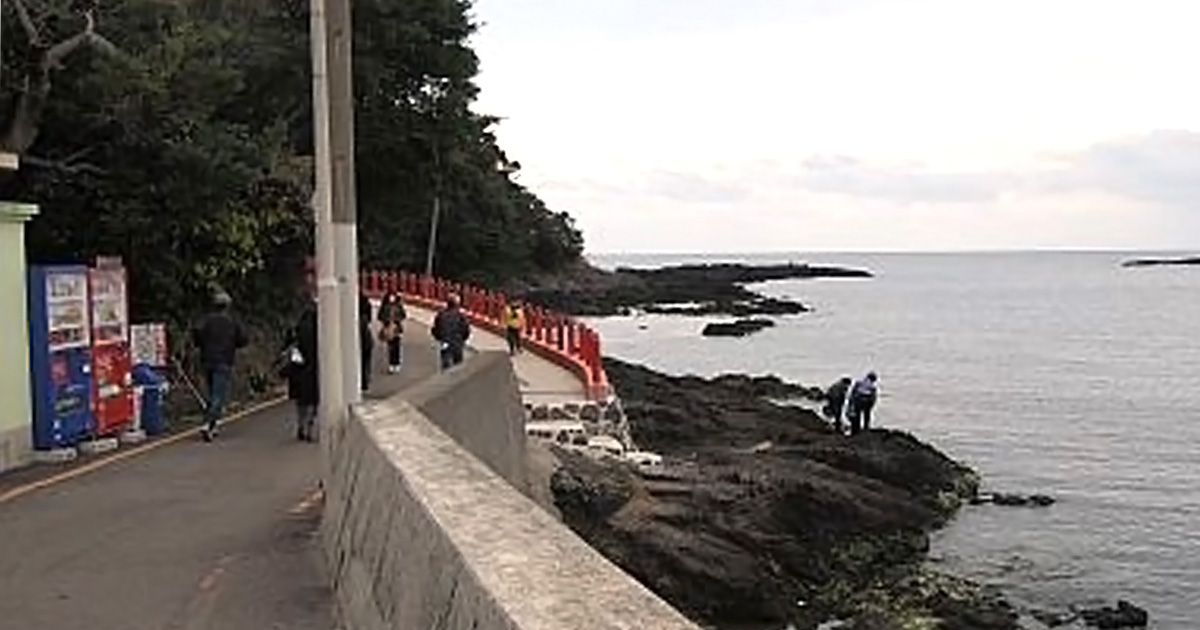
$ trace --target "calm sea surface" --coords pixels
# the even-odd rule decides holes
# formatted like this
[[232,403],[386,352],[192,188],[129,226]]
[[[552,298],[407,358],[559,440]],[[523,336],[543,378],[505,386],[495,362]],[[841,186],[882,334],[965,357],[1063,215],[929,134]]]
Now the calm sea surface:
[[870,368],[880,373],[882,396],[877,412],[878,423],[911,431],[982,472],[986,489],[1053,494],[1060,503],[1046,510],[973,506],[936,539],[934,559],[956,571],[1004,588],[1016,600],[1051,606],[1082,600],[1126,598],[1150,610],[1153,628],[1172,630],[1200,629],[1200,280],[1200,267],[1123,269],[1118,264],[1135,253],[916,254],[826,254],[783,256],[596,256],[599,265],[655,266],[691,262],[735,261],[757,263],[802,261],[868,268],[878,277],[868,280],[785,281],[757,287],[770,295],[793,297],[815,308],[814,313],[779,319],[777,327],[743,339],[703,339],[698,332],[708,319],[641,317],[597,320],[608,354],[671,372],[712,375],[723,372],[775,373],[787,379],[824,386],[844,374],[859,377]]

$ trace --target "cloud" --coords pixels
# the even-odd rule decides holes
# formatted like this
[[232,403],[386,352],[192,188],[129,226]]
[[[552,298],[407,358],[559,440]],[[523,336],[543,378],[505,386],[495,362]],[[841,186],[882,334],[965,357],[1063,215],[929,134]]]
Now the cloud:
[[1019,169],[980,171],[940,171],[927,168],[920,164],[882,164],[842,155],[824,155],[807,158],[793,173],[782,173],[774,180],[781,185],[817,193],[832,194],[900,204],[980,204],[996,201],[1007,193],[1036,196],[1082,193],[1104,193],[1134,201],[1173,207],[1200,207],[1200,177],[1196,176],[1196,165],[1200,163],[1200,133],[1184,130],[1159,130],[1108,140],[1077,151],[1043,155],[1040,164]]
[[690,203],[736,204],[750,199],[752,190],[746,186],[699,174],[667,171],[656,171],[647,178],[644,190],[648,194],[674,201]]
[[1146,134],[1125,137],[1102,142],[1076,153],[1056,156],[1059,167],[1034,174],[1030,178],[1037,187],[1047,192],[1097,190],[1136,200],[1167,206],[1200,207],[1200,178],[1196,174],[1196,165],[1200,163],[1200,133],[1183,130],[1158,130]]
[[980,203],[996,200],[1010,179],[1006,173],[937,172],[925,170],[919,167],[904,167],[876,166],[848,156],[817,156],[803,162],[803,170],[795,180],[798,185],[812,192],[841,194],[902,203]]

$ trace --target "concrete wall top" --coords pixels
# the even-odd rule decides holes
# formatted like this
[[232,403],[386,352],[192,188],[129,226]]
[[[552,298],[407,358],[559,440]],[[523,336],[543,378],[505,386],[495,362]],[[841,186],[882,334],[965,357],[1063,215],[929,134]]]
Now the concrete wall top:
[[506,352],[480,352],[461,365],[411,387],[404,392],[404,398],[460,445],[482,461],[517,489],[527,491],[527,441],[524,428],[525,413],[512,363]]
[[346,466],[338,466],[327,501],[326,546],[334,552],[335,583],[345,626],[351,630],[436,628],[450,630],[698,630],[695,625],[609,561],[449,437],[415,407],[397,398],[361,406],[355,411],[341,443],[335,447]]

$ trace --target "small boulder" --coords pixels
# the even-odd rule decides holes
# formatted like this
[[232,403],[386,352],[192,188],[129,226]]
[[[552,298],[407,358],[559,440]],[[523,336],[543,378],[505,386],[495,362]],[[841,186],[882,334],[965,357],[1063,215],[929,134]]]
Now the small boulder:
[[741,319],[728,323],[708,323],[702,331],[702,335],[708,337],[743,337],[774,326],[774,321],[763,319]]
[[1140,628],[1148,626],[1149,618],[1147,611],[1127,601],[1120,600],[1116,607],[1105,607],[1084,609],[1080,611],[1080,615],[1087,625],[1103,630],[1116,630],[1124,628]]

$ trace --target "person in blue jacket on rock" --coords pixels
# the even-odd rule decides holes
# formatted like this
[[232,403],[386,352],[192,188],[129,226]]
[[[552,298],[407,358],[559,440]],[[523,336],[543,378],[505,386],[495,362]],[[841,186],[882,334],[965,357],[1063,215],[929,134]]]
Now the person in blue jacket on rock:
[[847,406],[847,413],[852,435],[865,431],[870,430],[872,412],[878,397],[878,378],[875,372],[869,372],[866,377],[855,382],[851,389]]

